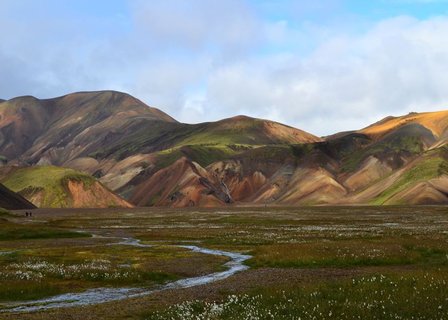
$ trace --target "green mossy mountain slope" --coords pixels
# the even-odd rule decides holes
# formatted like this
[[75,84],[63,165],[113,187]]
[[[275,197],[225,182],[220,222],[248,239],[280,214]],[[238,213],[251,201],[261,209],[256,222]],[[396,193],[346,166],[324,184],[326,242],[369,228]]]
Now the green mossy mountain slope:
[[[121,206],[130,206],[123,200],[119,198],[105,188],[91,176],[71,169],[52,166],[33,166],[35,167],[18,168],[14,168],[1,178],[2,183],[28,200],[38,207],[47,208],[86,207]],[[85,196],[98,188],[108,197],[101,199],[94,198]],[[78,203],[77,198],[84,198],[89,200],[82,203]]]

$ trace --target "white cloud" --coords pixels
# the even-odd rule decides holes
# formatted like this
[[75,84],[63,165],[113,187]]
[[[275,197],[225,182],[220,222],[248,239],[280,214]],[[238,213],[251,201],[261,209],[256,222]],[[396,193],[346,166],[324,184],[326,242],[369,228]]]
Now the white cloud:
[[276,56],[268,56],[261,59],[225,67],[215,70],[209,81],[209,89],[204,103],[221,115],[228,113],[246,113],[261,117],[270,115],[281,121],[300,127],[317,134],[328,134],[332,132],[358,128],[382,117],[392,114],[396,115],[414,111],[439,110],[447,106],[448,102],[448,44],[444,39],[444,35],[448,34],[448,18],[441,17],[423,21],[405,17],[399,17],[378,23],[366,33],[354,36],[344,34],[336,35],[320,44],[314,52],[305,58],[298,56],[287,56],[283,61]]
[[[423,20],[406,17],[396,17],[353,31],[358,24],[337,28],[300,20],[294,21],[282,19],[268,21],[253,7],[242,1],[169,0],[165,1],[133,1],[131,6],[132,20],[128,31],[115,32],[117,22],[114,17],[103,22],[103,34],[92,33],[95,23],[87,19],[81,23],[75,19],[56,18],[41,8],[38,15],[29,14],[21,18],[17,16],[18,10],[14,1],[0,2],[0,29],[11,31],[0,33],[0,98],[9,98],[17,95],[32,94],[41,97],[57,96],[71,91],[109,89],[126,91],[182,121],[189,122],[209,121],[240,114],[277,120],[320,135],[361,127],[388,115],[445,108],[448,103],[448,44],[445,38],[448,33],[448,17],[439,17]],[[294,16],[299,19],[305,14],[298,12]],[[338,0],[327,0],[336,7]],[[272,6],[272,2],[265,2],[266,7]],[[314,11],[320,8],[301,8]]]
[[213,51],[220,54],[227,53],[234,54],[249,48],[257,42],[258,32],[261,27],[260,21],[255,17],[255,13],[251,7],[243,1],[233,0],[222,1],[218,0],[194,0],[190,1],[178,0],[166,0],[162,1],[133,1],[135,22],[142,40],[152,44],[155,50],[183,50],[185,54],[191,51],[195,52],[202,51]]

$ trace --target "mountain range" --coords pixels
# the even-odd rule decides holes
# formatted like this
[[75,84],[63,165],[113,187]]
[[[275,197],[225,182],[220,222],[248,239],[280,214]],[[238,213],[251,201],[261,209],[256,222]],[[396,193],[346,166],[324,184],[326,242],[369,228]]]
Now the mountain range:
[[381,204],[433,204],[448,203],[448,110],[438,112],[412,113],[399,117],[388,117],[363,129],[338,133],[325,137],[318,137],[304,131],[272,121],[239,116],[219,121],[195,124],[185,124],[127,94],[113,91],[75,93],[52,99],[39,99],[29,96],[0,101],[0,183],[39,207],[186,206],[261,205]]

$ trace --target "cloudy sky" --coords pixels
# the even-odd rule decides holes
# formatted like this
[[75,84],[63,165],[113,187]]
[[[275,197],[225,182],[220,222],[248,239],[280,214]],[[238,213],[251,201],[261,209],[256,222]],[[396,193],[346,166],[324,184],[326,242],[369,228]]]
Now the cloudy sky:
[[111,89],[127,92],[185,122],[192,123],[215,120],[240,114],[276,120],[319,135],[360,128],[387,115],[398,115],[410,112],[448,109],[448,0],[271,0],[0,0],[0,98],[7,99],[22,95],[33,95],[40,98],[48,98],[72,92]]

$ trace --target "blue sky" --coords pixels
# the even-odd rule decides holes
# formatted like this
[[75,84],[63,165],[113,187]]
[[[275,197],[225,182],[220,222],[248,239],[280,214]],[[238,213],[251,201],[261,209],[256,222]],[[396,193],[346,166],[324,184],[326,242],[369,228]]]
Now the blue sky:
[[373,20],[383,19],[393,17],[399,15],[409,15],[420,19],[424,19],[445,14],[447,14],[448,10],[447,6],[448,1],[444,0],[388,0],[360,1],[353,0],[347,2],[347,9],[355,13],[368,17]]
[[319,1],[213,0],[0,0],[0,98],[6,99],[22,95],[32,95],[43,98],[57,96],[76,91],[112,89],[127,92],[168,113],[180,121],[192,123],[215,120],[240,114],[276,120],[321,135],[362,127],[387,115],[398,115],[413,111],[446,110],[448,102],[448,43],[445,38],[448,33],[448,0],[323,0]]

